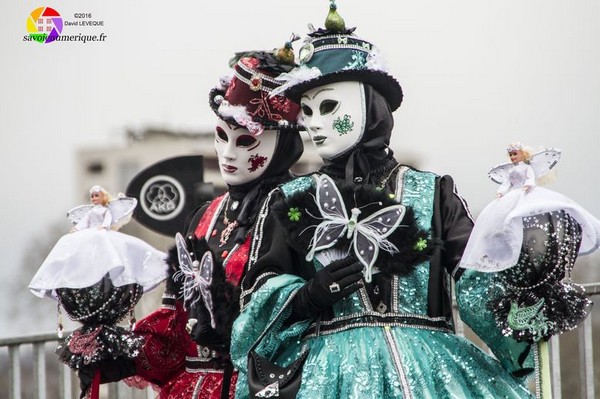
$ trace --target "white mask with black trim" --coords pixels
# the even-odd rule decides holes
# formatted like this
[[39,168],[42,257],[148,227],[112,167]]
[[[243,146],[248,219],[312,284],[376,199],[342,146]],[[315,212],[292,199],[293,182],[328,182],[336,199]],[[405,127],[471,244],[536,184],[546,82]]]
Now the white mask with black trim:
[[251,181],[260,178],[270,163],[273,157],[277,142],[278,132],[273,130],[265,130],[259,135],[253,135],[247,129],[230,124],[218,118],[215,130],[215,142],[214,144],[219,163],[219,167],[223,180],[229,185],[240,185]]
[[365,130],[366,112],[364,89],[361,82],[351,81],[344,81],[321,86],[306,91],[301,98],[301,109],[303,121],[320,157],[324,159],[329,160],[344,154],[355,146],[361,140]]

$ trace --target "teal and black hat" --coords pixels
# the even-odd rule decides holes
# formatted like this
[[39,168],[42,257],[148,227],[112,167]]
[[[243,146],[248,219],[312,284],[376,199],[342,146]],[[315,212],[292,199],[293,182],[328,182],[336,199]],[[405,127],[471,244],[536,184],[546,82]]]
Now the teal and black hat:
[[382,59],[377,48],[371,43],[354,35],[354,28],[346,29],[344,21],[337,12],[335,4],[332,0],[329,13],[325,23],[325,29],[314,30],[309,33],[299,53],[299,66],[288,73],[281,75],[276,79],[286,82],[276,91],[285,92],[286,96],[298,103],[302,94],[311,88],[342,81],[359,81],[370,85],[385,97],[392,111],[396,110],[400,106],[403,96],[401,87],[398,81],[385,70]]

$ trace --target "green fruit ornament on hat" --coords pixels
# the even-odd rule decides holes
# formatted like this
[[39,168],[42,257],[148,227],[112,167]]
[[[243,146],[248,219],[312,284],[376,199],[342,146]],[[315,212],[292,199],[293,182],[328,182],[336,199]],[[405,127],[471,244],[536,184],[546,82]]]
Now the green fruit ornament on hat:
[[386,71],[383,60],[376,47],[371,43],[353,34],[355,28],[346,28],[344,19],[338,14],[336,3],[332,0],[329,8],[329,12],[325,21],[325,29],[314,29],[309,33],[299,53],[299,66],[288,72],[276,78],[283,83],[281,87],[275,90],[274,94],[285,92],[286,96],[298,103],[303,93],[312,88],[332,83],[344,81],[356,81],[368,84],[385,97],[392,112],[400,106],[403,96],[401,87],[397,80]]

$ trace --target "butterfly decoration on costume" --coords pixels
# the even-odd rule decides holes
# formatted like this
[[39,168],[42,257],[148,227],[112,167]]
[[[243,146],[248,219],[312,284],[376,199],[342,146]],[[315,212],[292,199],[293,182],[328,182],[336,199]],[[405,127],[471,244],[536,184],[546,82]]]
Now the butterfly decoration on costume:
[[[112,219],[111,230],[118,230],[130,221],[133,212],[137,205],[137,199],[130,197],[126,197],[119,193],[119,197],[110,201],[107,205],[112,215]],[[95,205],[87,204],[75,207],[67,212],[67,217],[72,224],[75,225],[87,214],[88,214]]]
[[[561,150],[552,148],[543,150],[532,155],[529,163],[533,170],[536,180],[547,174],[558,162],[561,156]],[[511,162],[506,163],[494,166],[488,173],[488,176],[494,183],[501,184],[507,180],[510,171],[513,166]]]
[[314,233],[309,245],[309,251],[306,257],[306,261],[311,261],[316,253],[332,247],[343,237],[351,241],[350,245],[359,261],[365,266],[363,273],[367,282],[371,281],[374,263],[376,262],[380,248],[392,254],[398,252],[398,248],[386,238],[398,228],[406,212],[406,207],[402,205],[394,205],[383,208],[365,218],[358,220],[362,211],[356,207],[352,208],[349,217],[344,201],[337,187],[331,178],[325,174],[317,177],[316,204],[323,218],[322,222],[316,226]]
[[212,282],[212,278],[214,265],[214,259],[210,251],[205,252],[200,262],[191,260],[193,259],[187,248],[185,240],[181,234],[177,233],[175,238],[180,269],[173,277],[178,279],[183,278],[183,293],[184,303],[189,304],[195,304],[201,297],[210,315],[212,328],[216,328],[213,305],[212,295],[210,291],[210,286]]

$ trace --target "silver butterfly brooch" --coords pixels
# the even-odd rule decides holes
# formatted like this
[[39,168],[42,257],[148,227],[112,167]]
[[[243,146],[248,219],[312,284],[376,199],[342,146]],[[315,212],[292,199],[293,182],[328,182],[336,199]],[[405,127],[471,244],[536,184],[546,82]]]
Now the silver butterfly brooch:
[[325,250],[334,246],[343,237],[351,241],[346,254],[352,250],[358,259],[365,267],[363,272],[366,282],[371,282],[373,271],[373,266],[377,259],[380,249],[393,254],[398,252],[398,248],[386,238],[398,228],[406,212],[406,207],[399,204],[385,207],[364,218],[360,218],[362,211],[357,207],[352,208],[349,217],[342,195],[334,182],[328,175],[322,175],[317,178],[315,201],[321,216],[322,220],[316,227],[309,245],[309,251],[305,260],[310,261]]
[[210,286],[212,282],[214,263],[214,258],[210,251],[205,252],[200,262],[191,260],[193,259],[187,248],[185,240],[181,234],[177,233],[175,237],[176,246],[178,254],[180,269],[173,277],[179,279],[183,278],[183,293],[184,303],[191,305],[202,299],[210,315],[212,328],[216,328],[213,305],[212,295],[210,291]]

